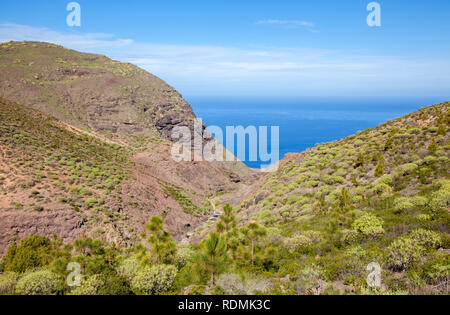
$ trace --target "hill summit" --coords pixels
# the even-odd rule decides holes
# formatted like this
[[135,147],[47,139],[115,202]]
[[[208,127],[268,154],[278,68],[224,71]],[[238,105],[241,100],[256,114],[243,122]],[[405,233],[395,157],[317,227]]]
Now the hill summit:
[[99,131],[137,136],[155,136],[160,135],[169,139],[171,129],[176,125],[190,126],[195,116],[190,106],[175,89],[157,77],[131,64],[118,62],[101,55],[82,53],[53,44],[38,42],[11,42],[0,45],[0,95],[6,99],[30,106],[74,126]]

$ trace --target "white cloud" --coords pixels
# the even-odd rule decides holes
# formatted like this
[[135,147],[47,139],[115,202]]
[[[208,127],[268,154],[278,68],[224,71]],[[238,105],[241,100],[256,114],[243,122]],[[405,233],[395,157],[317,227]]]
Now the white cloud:
[[115,38],[113,34],[95,33],[62,33],[43,27],[34,27],[23,25],[5,23],[0,25],[0,42],[11,41],[9,40],[20,41],[26,40],[31,41],[40,41],[51,42],[76,49],[92,49],[104,47],[121,47],[128,46],[134,42],[130,39],[121,39]]
[[281,25],[293,27],[306,27],[310,28],[314,27],[314,23],[306,21],[298,20],[285,20],[273,19],[269,19],[267,20],[262,20],[257,22],[256,24],[264,24]]
[[162,78],[185,94],[208,95],[321,95],[325,94],[362,95],[382,92],[403,93],[407,91],[422,93],[440,90],[449,94],[450,78],[450,59],[426,60],[394,56],[377,56],[351,52],[306,48],[276,47],[245,48],[203,45],[177,45],[136,42],[130,39],[121,39],[109,34],[91,34],[54,31],[50,29],[11,24],[0,24],[0,42],[12,40],[30,40],[50,42],[81,51],[104,54],[114,59],[135,64]]

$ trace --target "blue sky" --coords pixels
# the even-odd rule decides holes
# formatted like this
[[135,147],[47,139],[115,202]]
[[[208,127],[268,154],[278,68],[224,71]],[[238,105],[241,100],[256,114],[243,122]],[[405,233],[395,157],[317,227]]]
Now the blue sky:
[[370,0],[238,0],[167,0],[163,1],[141,0],[116,1],[86,0],[77,1],[81,6],[81,27],[68,27],[66,23],[66,6],[70,1],[53,0],[27,1],[16,0],[2,3],[0,11],[0,41],[19,40],[35,40],[50,41],[81,51],[101,53],[118,60],[132,62],[161,77],[185,95],[284,96],[450,96],[450,0],[421,1],[413,0],[381,0],[382,27],[369,27],[366,22],[367,14],[366,7]]

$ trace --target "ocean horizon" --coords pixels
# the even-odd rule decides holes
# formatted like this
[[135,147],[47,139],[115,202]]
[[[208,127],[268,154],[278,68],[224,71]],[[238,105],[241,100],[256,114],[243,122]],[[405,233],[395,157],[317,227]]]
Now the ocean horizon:
[[[280,161],[287,153],[299,153],[320,143],[326,143],[344,138],[366,129],[375,127],[385,122],[415,111],[423,107],[450,100],[450,97],[379,97],[335,98],[325,97],[292,98],[220,97],[185,97],[191,105],[196,115],[208,126],[218,126],[224,130],[228,126],[258,127],[263,126],[279,126],[280,130],[279,145],[279,157]],[[250,168],[259,168],[264,164],[260,161],[249,161],[248,152],[244,163]],[[225,139],[222,144],[229,149]],[[269,153],[271,151],[269,134]]]

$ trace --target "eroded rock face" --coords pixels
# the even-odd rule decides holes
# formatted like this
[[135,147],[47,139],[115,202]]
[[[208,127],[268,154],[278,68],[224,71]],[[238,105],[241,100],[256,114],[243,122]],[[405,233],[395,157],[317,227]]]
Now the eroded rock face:
[[7,249],[12,242],[22,239],[30,235],[41,235],[51,238],[55,235],[63,239],[67,242],[73,241],[79,237],[83,231],[85,222],[78,214],[72,211],[48,212],[28,212],[13,210],[0,212],[0,256],[6,253]]

